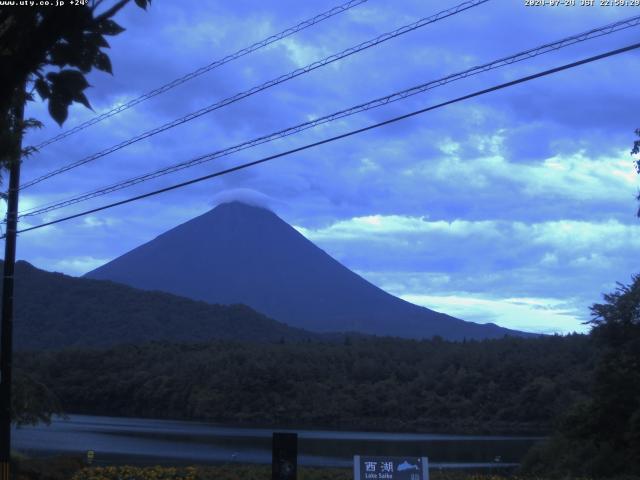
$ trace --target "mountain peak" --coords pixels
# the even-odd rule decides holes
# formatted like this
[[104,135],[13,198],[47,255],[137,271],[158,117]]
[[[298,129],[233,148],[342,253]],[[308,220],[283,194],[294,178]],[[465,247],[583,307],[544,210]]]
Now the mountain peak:
[[196,222],[200,219],[205,220],[214,226],[217,225],[221,227],[224,224],[231,221],[236,222],[241,221],[248,223],[268,220],[284,223],[271,209],[265,206],[239,200],[233,200],[221,203],[202,215],[191,220],[181,225],[180,227],[190,224],[192,222]]
[[220,203],[210,211],[221,211],[228,210],[243,211],[260,210],[267,211],[271,213],[275,213],[271,209],[263,205],[246,201],[238,200],[232,200]]
[[511,331],[492,325],[481,325],[460,320],[407,302],[383,291],[348,269],[308,240],[269,209],[234,199],[220,204],[208,212],[168,231],[151,241],[87,274],[90,278],[111,280],[147,290],[159,290],[210,303],[227,304],[243,303],[275,319],[297,327],[319,332],[349,331],[414,338],[429,338],[436,335],[449,339],[501,337]]

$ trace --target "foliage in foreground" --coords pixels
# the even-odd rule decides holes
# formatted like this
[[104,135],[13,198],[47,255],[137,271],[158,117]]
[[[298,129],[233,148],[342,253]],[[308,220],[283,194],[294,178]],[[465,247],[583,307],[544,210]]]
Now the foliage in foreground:
[[[170,467],[151,466],[145,467],[119,466],[86,467],[82,465],[80,458],[70,457],[56,457],[48,459],[30,459],[20,463],[16,480],[271,480],[271,465],[251,465],[241,464],[210,466]],[[461,470],[442,470],[432,469],[430,473],[431,480],[546,480],[547,476],[519,476],[495,474],[491,472],[478,473]],[[353,480],[353,473],[350,468],[332,468],[298,467],[298,480]],[[631,477],[619,477],[619,480],[631,480]],[[574,478],[574,480],[589,480],[586,478]]]
[[631,286],[620,285],[616,291],[604,296],[605,303],[592,305],[593,327],[591,335],[599,347],[599,358],[595,369],[591,396],[585,401],[578,403],[564,417],[557,432],[549,441],[532,451],[525,460],[525,468],[528,472],[551,474],[558,477],[577,475],[601,478],[624,475],[630,475],[640,479],[640,275],[634,277]]
[[81,470],[84,466],[83,457],[78,455],[70,455],[42,458],[29,458],[12,452],[12,465],[11,470],[16,480],[70,480],[74,474]]
[[[24,109],[26,102],[34,100],[34,90],[48,105],[49,114],[60,126],[67,119],[69,107],[75,102],[91,108],[84,91],[90,86],[85,76],[95,69],[112,73],[111,61],[105,50],[109,45],[104,37],[118,34],[125,30],[112,19],[131,0],[120,0],[97,12],[98,7],[104,2],[78,2],[71,8],[60,8],[52,2],[4,2],[0,12],[0,184],[4,169],[16,164],[38,149],[33,147],[22,148],[22,138],[27,129],[42,127],[43,123],[34,118],[24,119]],[[52,415],[62,413],[57,398],[46,386],[23,371],[16,371],[12,389],[11,408],[11,420],[20,425],[42,422],[49,423]],[[134,0],[138,6],[145,9],[151,0]],[[6,200],[7,195],[0,192],[0,199]],[[27,293],[26,299],[34,296]]]
[[20,426],[25,425],[35,425],[41,422],[49,425],[53,416],[64,416],[60,402],[56,395],[45,385],[35,379],[22,369],[15,369],[12,388],[11,417],[13,423]]
[[[131,467],[127,466],[115,467],[92,467],[86,468],[76,473],[71,480],[214,480],[271,480],[271,465],[233,465],[226,466],[188,467],[184,468],[164,467]],[[297,476],[298,480],[353,480],[353,470],[346,468],[321,468],[299,467]],[[516,477],[508,477],[491,474],[468,473],[463,471],[433,471],[429,477],[434,480],[520,480]],[[525,480],[543,480],[535,477],[529,477]]]
[[82,469],[73,476],[71,480],[137,480],[199,480],[203,477],[198,474],[196,467],[189,467],[183,468],[154,466],[150,467],[116,466],[109,466],[107,467],[90,467]]

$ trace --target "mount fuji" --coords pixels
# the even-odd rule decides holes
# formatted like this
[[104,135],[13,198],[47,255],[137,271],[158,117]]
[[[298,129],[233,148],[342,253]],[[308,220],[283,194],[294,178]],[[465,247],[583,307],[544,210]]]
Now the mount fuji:
[[145,290],[157,290],[214,304],[244,304],[277,320],[295,327],[317,332],[351,331],[408,338],[430,338],[437,335],[450,340],[494,338],[509,335],[528,335],[491,324],[479,324],[458,319],[405,301],[382,290],[339,263],[271,211],[239,202],[223,203],[208,212],[174,228],[85,275],[89,278],[109,280]]

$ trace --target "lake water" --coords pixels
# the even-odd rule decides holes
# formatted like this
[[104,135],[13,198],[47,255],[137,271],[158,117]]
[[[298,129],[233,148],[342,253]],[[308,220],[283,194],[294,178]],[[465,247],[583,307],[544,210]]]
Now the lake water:
[[[96,463],[169,464],[271,463],[271,437],[274,430],[268,429],[226,427],[208,423],[78,415],[70,415],[67,420],[57,419],[49,426],[23,427],[13,430],[13,449],[31,456],[76,453],[84,453],[88,450],[94,450]],[[299,464],[311,466],[351,466],[354,455],[428,456],[431,468],[492,468],[512,466],[520,462],[526,452],[541,437],[487,436],[385,433],[277,429],[277,431],[298,433]]]

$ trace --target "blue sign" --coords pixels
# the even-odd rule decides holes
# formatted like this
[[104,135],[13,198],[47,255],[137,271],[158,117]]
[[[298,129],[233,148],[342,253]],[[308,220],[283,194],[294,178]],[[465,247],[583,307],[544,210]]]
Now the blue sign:
[[428,467],[428,461],[427,457],[380,457],[354,456],[354,480],[429,480]]

